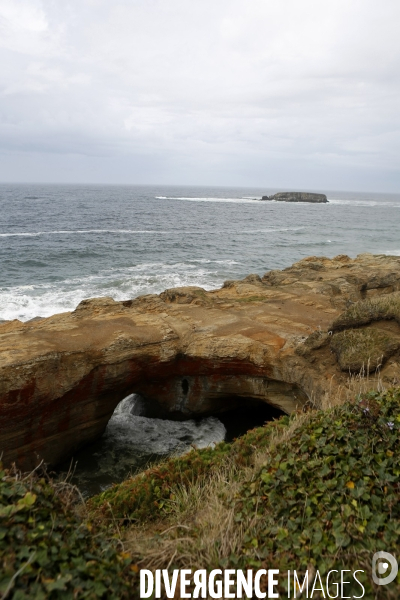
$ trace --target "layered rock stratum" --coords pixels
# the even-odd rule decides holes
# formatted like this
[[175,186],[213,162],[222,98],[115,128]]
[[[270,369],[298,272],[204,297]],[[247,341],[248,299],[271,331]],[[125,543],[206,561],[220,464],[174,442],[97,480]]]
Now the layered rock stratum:
[[275,194],[271,196],[263,196],[261,200],[268,200],[288,202],[297,202],[320,203],[326,203],[328,202],[327,198],[325,194],[314,193],[298,192],[281,192]]
[[119,401],[131,393],[140,393],[156,414],[185,417],[209,415],[259,399],[289,413],[309,403],[322,407],[341,401],[349,387],[349,373],[361,379],[377,369],[381,380],[389,385],[400,381],[400,257],[364,254],[353,260],[343,254],[335,258],[308,257],[281,271],[269,271],[262,277],[253,274],[240,281],[227,281],[221,289],[210,291],[195,287],[169,289],[159,295],[148,295],[120,303],[108,297],[83,300],[75,311],[27,323],[12,321],[0,324],[0,450],[5,464],[15,462],[24,469],[36,466],[40,460],[53,465],[72,454],[78,448],[100,436]]

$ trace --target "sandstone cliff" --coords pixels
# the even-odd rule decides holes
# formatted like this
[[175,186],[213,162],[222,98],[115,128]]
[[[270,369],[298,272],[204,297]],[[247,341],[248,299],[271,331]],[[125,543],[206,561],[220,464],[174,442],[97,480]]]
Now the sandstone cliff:
[[23,468],[34,467],[41,458],[53,465],[79,447],[101,435],[117,403],[130,393],[140,393],[158,413],[188,416],[215,413],[252,399],[264,400],[288,413],[310,401],[322,407],[339,398],[346,388],[349,372],[380,368],[383,380],[389,383],[400,380],[399,354],[400,340],[400,257],[364,255],[352,260],[344,255],[333,259],[309,257],[282,271],[270,271],[262,277],[251,275],[240,281],[226,282],[222,288],[209,292],[197,287],[179,288],[122,302],[101,298],[82,301],[75,311],[28,323],[13,321],[0,324],[0,451],[6,464],[16,461]]

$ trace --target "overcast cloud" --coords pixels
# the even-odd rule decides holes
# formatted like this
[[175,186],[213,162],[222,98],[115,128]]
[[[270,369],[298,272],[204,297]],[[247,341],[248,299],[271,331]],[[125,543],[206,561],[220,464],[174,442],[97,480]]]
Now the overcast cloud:
[[400,0],[64,0],[0,0],[0,181],[24,181],[203,184],[395,191],[400,191],[400,114]]

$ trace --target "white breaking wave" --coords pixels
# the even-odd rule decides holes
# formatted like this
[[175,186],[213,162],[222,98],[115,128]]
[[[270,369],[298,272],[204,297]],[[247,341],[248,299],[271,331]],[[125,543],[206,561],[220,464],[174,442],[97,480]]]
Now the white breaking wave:
[[144,468],[148,461],[158,456],[181,455],[195,447],[199,448],[212,447],[225,439],[226,430],[221,421],[214,417],[179,422],[145,417],[135,414],[143,406],[140,397],[133,394],[120,402],[109,422],[102,438],[79,453],[74,468],[73,482],[77,484],[85,496],[102,491],[117,481],[125,479],[128,475]]
[[255,203],[260,204],[262,198],[252,198],[248,197],[236,198],[210,197],[181,197],[159,196],[154,197],[161,200],[179,200],[183,201],[204,202],[238,203],[239,204]]
[[94,234],[105,233],[128,234],[152,234],[156,233],[165,234],[170,234],[170,231],[154,230],[134,230],[112,229],[93,229],[89,230],[57,230],[53,231],[31,232],[19,232],[1,233],[0,237],[35,237],[49,235],[70,235],[94,233]]
[[253,233],[275,233],[290,231],[297,231],[306,229],[306,227],[302,226],[304,227],[283,227],[277,228],[279,227],[273,227],[261,229],[255,229],[251,232]]
[[[160,234],[164,235],[174,233],[173,230],[139,230],[109,229],[92,229],[90,230],[61,230],[37,232],[14,232],[0,233],[0,237],[34,237],[60,235],[72,235],[97,234],[125,234],[129,235],[142,234]],[[304,229],[304,227],[291,228],[291,227],[284,228],[270,227],[260,229],[250,229],[246,230],[240,229],[224,230],[224,233],[241,234],[250,234],[266,232],[267,233],[277,231],[277,232]],[[196,230],[184,230],[184,234],[191,234],[203,235],[207,233],[215,234],[216,233],[214,229],[198,229]]]
[[352,200],[338,199],[334,199],[328,198],[328,204],[333,204],[350,206],[365,207],[389,207],[400,208],[400,202],[390,201],[366,200]]
[[117,407],[107,426],[104,436],[104,441],[111,444],[114,449],[118,445],[127,447],[131,450],[148,454],[170,454],[171,452],[182,453],[190,449],[192,445],[202,448],[214,445],[224,440],[226,433],[226,428],[216,417],[205,418],[198,421],[192,420],[178,422],[169,420],[149,418],[132,414],[131,410],[135,410],[136,396],[132,395],[123,400]]
[[221,260],[201,259],[192,259],[192,263],[209,264],[211,263],[216,264],[237,265],[241,264],[240,262],[233,260],[228,259],[226,260]]
[[[252,197],[230,198],[216,197],[190,197],[156,196],[155,199],[166,200],[176,200],[198,202],[223,202],[245,204],[249,203],[264,204],[267,206],[271,204],[285,206],[289,203],[274,200],[262,201],[260,197],[256,198]],[[351,200],[328,198],[328,204],[334,204],[365,207],[369,206],[374,207],[393,207],[400,208],[400,202],[393,201],[369,200]],[[308,202],[297,202],[289,204],[292,206],[309,206],[315,204]],[[321,203],[325,206],[327,204]]]
[[123,269],[107,269],[96,275],[72,278],[53,283],[24,285],[0,288],[0,319],[7,320],[19,319],[24,322],[37,316],[46,317],[55,314],[74,310],[81,300],[94,297],[109,296],[119,301],[135,298],[140,295],[155,293],[160,293],[168,288],[186,286],[199,286],[208,290],[222,286],[223,281],[215,273],[212,267],[212,263],[223,264],[238,264],[234,261],[226,260],[197,262],[197,264],[175,263],[171,265],[158,263],[144,263]]
[[192,420],[180,422],[149,418],[133,415],[126,415],[122,416],[114,415],[108,424],[105,434],[105,442],[111,443],[115,452],[119,446],[129,447],[130,451],[143,452],[145,448],[145,454],[156,454],[161,455],[173,453],[184,453],[193,445],[199,448],[203,448],[214,445],[224,440],[226,432],[225,426],[216,417],[210,417],[197,421]]

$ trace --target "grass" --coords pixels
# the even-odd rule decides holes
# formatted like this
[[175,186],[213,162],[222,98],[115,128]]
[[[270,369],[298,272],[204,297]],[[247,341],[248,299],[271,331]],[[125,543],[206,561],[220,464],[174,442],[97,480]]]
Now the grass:
[[170,501],[173,500],[177,489],[183,488],[187,489],[200,482],[205,482],[209,479],[228,462],[233,462],[239,469],[251,463],[256,448],[268,445],[270,436],[274,434],[276,429],[282,430],[289,418],[284,416],[279,422],[274,422],[267,430],[260,428],[247,433],[232,444],[223,442],[219,444],[214,448],[196,449],[181,457],[171,458],[110,488],[101,494],[92,498],[88,502],[88,507],[93,517],[99,519],[103,522],[108,520],[112,525],[115,521],[122,525],[129,523],[156,519],[170,511]]
[[139,565],[148,568],[166,568],[172,565],[176,568],[190,568],[195,569],[219,567],[229,565],[231,559],[241,555],[245,541],[247,528],[253,519],[253,514],[248,520],[238,521],[237,516],[238,512],[234,500],[239,495],[243,485],[250,480],[273,448],[288,441],[295,429],[312,417],[310,413],[298,415],[293,420],[285,417],[264,427],[255,429],[233,443],[232,452],[225,456],[217,468],[197,479],[195,483],[189,486],[180,484],[171,489],[170,499],[165,504],[163,513],[145,524],[141,522],[132,523],[126,530],[125,545]]
[[[267,566],[280,569],[326,573],[332,568],[366,570],[361,580],[366,589],[366,599],[375,597],[370,570],[372,555],[379,549],[398,553],[400,537],[400,469],[398,463],[400,419],[400,390],[392,390],[384,393],[372,392],[356,401],[328,410],[298,415],[270,424],[247,435],[262,441],[260,445],[244,442],[252,448],[245,465],[240,467],[231,451],[211,473],[205,474],[190,486],[180,483],[170,488],[170,496],[156,518],[132,523],[125,531],[125,543],[135,562],[142,568],[259,568]],[[379,591],[379,598],[398,598],[400,594],[400,577],[396,581]],[[353,589],[349,587],[346,593],[359,595],[360,588]],[[287,595],[283,586],[280,593]]]
[[[400,554],[400,469],[399,464],[400,388],[379,392],[370,392],[329,410],[294,414],[249,432],[231,444],[220,444],[214,449],[194,450],[180,458],[172,458],[94,497],[78,510],[70,487],[58,488],[51,482],[33,475],[25,477],[3,471],[0,478],[0,551],[1,569],[0,590],[3,596],[18,600],[25,598],[138,598],[137,571],[141,568],[243,569],[272,568],[313,573],[317,568],[323,577],[331,569],[362,569],[366,571],[360,579],[366,590],[365,598],[399,598],[400,579],[377,590],[373,586],[370,570],[372,556],[378,549]],[[345,593],[360,596],[360,588],[353,589],[349,586]],[[287,597],[282,580],[281,597]]]
[[393,293],[357,302],[351,306],[348,310],[344,311],[332,324],[332,331],[338,331],[349,328],[357,327],[369,324],[372,322],[382,320],[395,320],[400,326],[400,292],[393,292]]
[[262,302],[266,302],[271,300],[266,295],[262,296],[258,295],[260,296],[253,296],[237,298],[230,299],[230,301],[245,303]]
[[333,335],[330,345],[331,348],[336,355],[341,369],[352,373],[365,372],[373,372],[382,366],[387,359],[399,349],[400,345],[400,340],[386,333],[375,329],[370,328],[366,329],[351,329],[342,331]]

